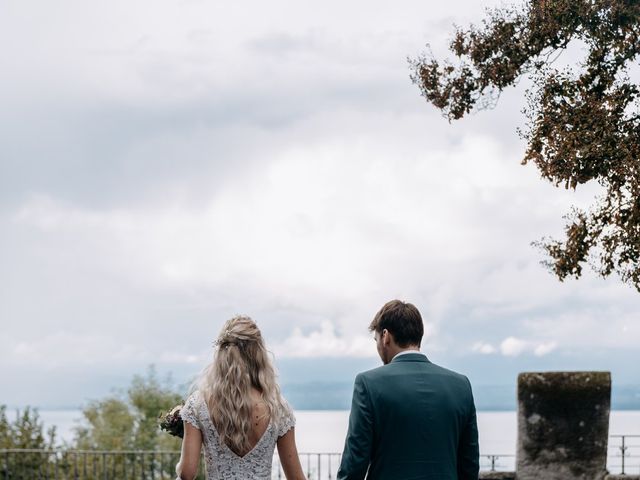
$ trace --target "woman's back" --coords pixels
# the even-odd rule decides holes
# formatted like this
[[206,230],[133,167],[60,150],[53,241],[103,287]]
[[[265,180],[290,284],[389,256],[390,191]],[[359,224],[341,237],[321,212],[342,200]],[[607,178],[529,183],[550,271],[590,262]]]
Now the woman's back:
[[202,435],[202,441],[204,448],[207,480],[220,479],[231,479],[264,480],[271,479],[272,463],[275,447],[278,439],[287,433],[295,424],[295,418],[290,408],[277,425],[269,419],[261,418],[260,412],[266,410],[265,405],[255,407],[250,438],[252,446],[250,450],[243,452],[236,452],[223,442],[209,414],[209,410],[200,392],[196,391],[188,399],[181,412],[183,420],[199,430]]
[[251,422],[248,436],[250,444],[249,450],[240,451],[236,453],[242,456],[255,447],[255,446],[263,436],[269,426],[271,418],[267,404],[264,401],[260,393],[257,389],[253,388],[251,391]]

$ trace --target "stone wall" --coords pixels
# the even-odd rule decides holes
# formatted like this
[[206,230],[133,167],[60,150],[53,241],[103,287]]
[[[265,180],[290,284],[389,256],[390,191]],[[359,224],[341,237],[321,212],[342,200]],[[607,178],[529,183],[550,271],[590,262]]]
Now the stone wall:
[[480,472],[479,478],[482,480],[515,480],[516,476],[515,472]]
[[606,463],[610,404],[611,382],[610,372],[532,372],[520,374],[518,378],[518,436],[516,470],[518,480],[603,480],[606,474]]
[[[480,472],[479,476],[480,480],[516,480],[516,472]],[[640,475],[606,475],[603,480],[640,480]],[[540,480],[545,480],[541,478]]]

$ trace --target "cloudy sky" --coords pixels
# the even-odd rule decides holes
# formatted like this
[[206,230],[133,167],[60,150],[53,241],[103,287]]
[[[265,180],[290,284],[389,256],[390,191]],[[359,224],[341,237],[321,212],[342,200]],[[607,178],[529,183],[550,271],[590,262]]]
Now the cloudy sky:
[[560,283],[538,264],[543,256],[529,242],[562,232],[562,216],[573,205],[587,205],[599,189],[591,185],[572,193],[543,182],[534,166],[520,166],[524,146],[515,129],[523,125],[524,85],[504,93],[498,107],[449,125],[410,82],[407,58],[418,56],[429,42],[435,54],[444,55],[454,26],[477,22],[495,2],[471,0],[387,2],[356,0],[350,2],[147,0],[130,2],[0,0],[0,295],[2,404],[75,405],[122,385],[151,364],[183,381],[202,367],[222,323],[235,313],[250,314],[261,326],[281,372],[281,382],[349,380],[358,369],[376,365],[375,346],[365,328],[379,307],[390,298],[411,300],[423,313],[427,334],[423,349],[432,360],[468,374],[476,385],[511,385],[518,371],[534,369],[610,369],[617,384],[640,384],[633,360],[640,343],[639,294],[614,279],[602,280],[589,273],[582,280]]

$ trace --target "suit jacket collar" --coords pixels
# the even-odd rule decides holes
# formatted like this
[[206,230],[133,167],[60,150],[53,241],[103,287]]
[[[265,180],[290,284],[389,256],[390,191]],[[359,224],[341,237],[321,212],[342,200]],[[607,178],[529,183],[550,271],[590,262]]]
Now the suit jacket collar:
[[417,353],[409,353],[397,356],[394,357],[390,363],[401,362],[425,362],[429,363],[427,356],[421,353],[415,352]]

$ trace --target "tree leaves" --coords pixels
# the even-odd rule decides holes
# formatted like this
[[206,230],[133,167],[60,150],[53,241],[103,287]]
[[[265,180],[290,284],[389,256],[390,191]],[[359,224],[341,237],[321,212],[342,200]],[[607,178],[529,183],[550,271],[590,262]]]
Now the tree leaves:
[[[528,141],[523,163],[534,163],[544,178],[556,185],[574,189],[588,182],[597,181],[607,193],[587,211],[575,211],[567,217],[564,241],[545,239],[537,243],[550,257],[545,263],[561,281],[568,276],[581,277],[583,263],[588,263],[603,277],[616,273],[640,292],[640,116],[638,112],[638,86],[630,80],[627,71],[640,52],[640,3],[632,0],[531,0],[522,7],[505,7],[491,11],[480,26],[457,31],[450,47],[459,64],[440,62],[429,54],[411,62],[412,79],[428,102],[440,109],[449,121],[461,118],[473,110],[486,108],[495,102],[501,90],[516,83],[524,75],[528,75],[534,86],[528,93],[527,130],[520,134]],[[579,41],[586,45],[587,53],[584,60],[562,70],[554,67],[554,60],[572,41]]]
[[163,383],[158,379],[155,369],[152,365],[144,376],[135,375],[125,395],[114,395],[90,402],[88,406],[83,409],[84,425],[76,429],[75,447],[79,449],[118,450],[174,450],[179,448],[180,442],[170,436],[162,434],[158,426],[157,418],[163,412],[182,402],[182,397],[170,386],[170,379]]

